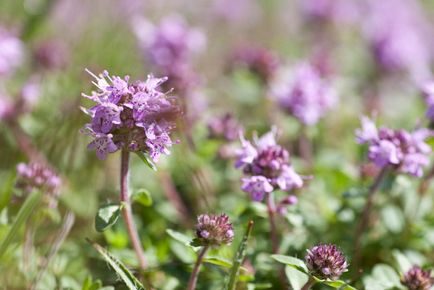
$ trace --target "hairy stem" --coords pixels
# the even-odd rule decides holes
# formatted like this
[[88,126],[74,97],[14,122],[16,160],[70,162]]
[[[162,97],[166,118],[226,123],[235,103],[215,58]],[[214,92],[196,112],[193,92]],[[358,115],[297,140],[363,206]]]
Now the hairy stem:
[[314,278],[313,277],[309,277],[309,279],[306,283],[301,289],[302,290],[309,290],[316,282]]
[[272,247],[273,254],[277,254],[279,249],[278,248],[279,246],[277,234],[277,230],[275,222],[275,210],[274,197],[272,193],[268,193],[267,198],[267,209],[269,217],[270,227],[270,236]]
[[198,277],[198,276],[203,259],[208,249],[208,246],[204,246],[200,251],[197,259],[192,272],[189,280],[187,289],[190,290],[195,290]]
[[122,210],[122,215],[127,227],[128,234],[132,243],[135,252],[142,270],[145,270],[147,266],[146,259],[141,244],[137,230],[134,223],[130,200],[128,190],[128,182],[129,160],[129,152],[124,150],[123,150],[121,154],[121,163],[120,186],[120,200],[123,205]]
[[353,266],[357,273],[360,261],[361,249],[361,239],[365,231],[368,224],[369,218],[373,203],[373,198],[376,191],[378,191],[382,181],[386,175],[388,170],[388,166],[384,166],[380,172],[369,189],[367,196],[367,201],[363,209],[361,217],[358,224],[356,228],[356,232],[355,236],[353,258]]

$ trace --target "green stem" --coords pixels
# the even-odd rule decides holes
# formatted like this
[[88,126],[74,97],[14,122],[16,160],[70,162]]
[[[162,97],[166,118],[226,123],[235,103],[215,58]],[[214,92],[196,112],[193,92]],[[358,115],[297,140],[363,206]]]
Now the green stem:
[[309,290],[316,282],[314,278],[313,277],[309,277],[309,279],[306,283],[301,289],[302,290]]
[[134,223],[130,200],[128,190],[128,183],[129,161],[129,151],[123,150],[121,154],[121,163],[120,186],[120,201],[124,205],[122,209],[123,218],[126,224],[128,233],[141,268],[143,270],[145,270],[147,266],[146,259],[144,253],[136,227]]
[[245,234],[234,259],[230,274],[229,281],[225,289],[228,290],[233,290],[236,288],[236,284],[238,279],[239,271],[245,257],[247,249],[247,244],[253,228],[254,223],[253,221],[249,221]]

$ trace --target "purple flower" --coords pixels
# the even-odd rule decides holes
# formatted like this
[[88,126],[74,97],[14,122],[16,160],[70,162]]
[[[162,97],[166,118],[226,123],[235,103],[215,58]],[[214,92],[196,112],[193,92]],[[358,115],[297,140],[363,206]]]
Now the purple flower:
[[253,200],[258,201],[262,200],[266,193],[279,189],[285,191],[290,191],[303,186],[303,181],[300,175],[296,173],[290,163],[290,157],[288,151],[276,143],[275,136],[275,132],[272,131],[256,139],[254,145],[248,141],[241,137],[242,148],[238,152],[238,158],[235,165],[238,168],[242,168],[244,173],[249,177],[243,178],[242,190],[250,194]]
[[24,61],[24,46],[21,40],[13,35],[10,31],[6,30],[4,27],[0,27],[0,76],[12,74]]
[[274,190],[273,186],[269,183],[268,179],[263,176],[250,176],[252,177],[242,179],[243,185],[242,183],[241,189],[246,192],[250,194],[252,199],[255,201],[262,201],[266,193],[272,192]]
[[307,254],[305,258],[306,264],[310,272],[315,276],[322,279],[326,279],[337,280],[343,273],[347,271],[348,264],[344,256],[335,245],[329,244],[325,244],[323,245],[319,245],[307,250]]
[[[395,0],[385,0],[381,1],[371,0],[367,2],[367,10],[363,13],[365,14],[363,26],[366,37],[370,43],[371,49],[377,63],[383,69],[387,71],[404,71],[408,72],[416,79],[423,79],[430,75],[429,70],[429,64],[432,57],[429,46],[426,41],[429,34],[429,25],[421,7],[417,1]],[[385,11],[393,11],[393,13],[385,13]]]
[[434,122],[434,81],[432,81],[425,84],[422,89],[422,93],[425,99],[425,101],[427,105],[426,117],[432,122]]
[[229,220],[229,217],[225,214],[217,215],[213,215],[203,214],[198,216],[196,228],[196,235],[195,244],[203,246],[219,246],[223,244],[229,244],[232,242],[234,235],[233,227]]
[[429,290],[434,284],[434,279],[431,275],[431,270],[424,271],[420,267],[416,266],[414,266],[409,270],[401,277],[401,281],[402,285],[406,286],[408,290]]
[[61,181],[60,177],[56,173],[56,172],[47,166],[37,162],[33,162],[28,164],[23,163],[17,164],[17,176],[16,187],[23,190],[27,195],[34,190],[39,190],[43,191],[48,199],[49,206],[54,208],[57,203],[57,198],[59,193],[59,189],[61,185]]
[[356,130],[357,141],[362,144],[369,144],[368,156],[371,161],[377,166],[381,168],[390,165],[398,171],[404,173],[419,177],[423,176],[423,168],[429,164],[429,155],[431,152],[431,147],[424,141],[429,137],[433,135],[433,131],[426,129],[420,129],[410,133],[404,130],[395,130],[384,127],[377,129],[374,123],[366,117],[362,117],[362,129]]
[[208,122],[208,126],[209,138],[214,139],[223,139],[227,141],[233,141],[237,139],[241,130],[241,126],[233,116],[231,113],[227,113],[220,117],[216,117],[212,119]]
[[161,154],[170,154],[169,148],[173,145],[170,134],[175,125],[174,121],[179,113],[179,109],[174,100],[158,90],[159,86],[168,79],[164,78],[159,79],[149,75],[145,82],[139,82],[129,83],[129,77],[109,76],[108,71],[98,76],[89,72],[96,80],[95,84],[99,90],[89,95],[82,95],[97,103],[93,108],[82,110],[92,118],[91,123],[85,125],[83,132],[95,138],[87,148],[96,150],[98,159],[105,159],[108,153],[112,153],[118,150],[139,151],[146,153],[157,163]]
[[279,66],[279,62],[276,56],[270,51],[266,49],[258,47],[244,47],[236,50],[230,59],[230,64],[231,68],[234,66],[239,66],[244,67],[259,78],[262,82],[267,83],[272,80]]
[[317,123],[322,116],[336,104],[337,100],[336,94],[325,79],[322,79],[318,71],[312,66],[308,64],[299,64],[291,75],[284,73],[281,80],[277,81],[273,86],[270,93],[276,98],[280,106],[302,123],[308,125],[313,125]]
[[36,47],[33,53],[33,56],[38,66],[48,70],[59,69],[65,67],[67,63],[67,51],[66,47],[62,45],[62,43],[55,41],[44,41],[46,42],[39,43]]

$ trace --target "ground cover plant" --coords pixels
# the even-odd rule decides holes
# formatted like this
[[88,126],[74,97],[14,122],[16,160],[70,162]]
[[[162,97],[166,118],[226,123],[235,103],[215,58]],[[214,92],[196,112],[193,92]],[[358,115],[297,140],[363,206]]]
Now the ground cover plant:
[[250,290],[257,289],[434,290],[434,151],[434,2],[430,0],[266,0],[146,1],[136,0],[2,0],[0,8],[0,289],[147,290],[203,289]]

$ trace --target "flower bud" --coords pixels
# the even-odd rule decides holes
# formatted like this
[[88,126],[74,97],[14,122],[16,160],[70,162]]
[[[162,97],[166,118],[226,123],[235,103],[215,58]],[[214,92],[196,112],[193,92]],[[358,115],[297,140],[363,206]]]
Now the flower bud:
[[348,264],[344,256],[335,245],[329,244],[320,245],[316,246],[306,251],[308,252],[305,258],[306,263],[309,270],[313,275],[317,277],[322,279],[326,279],[337,280],[343,273],[347,271]]
[[196,235],[195,244],[203,246],[219,246],[223,244],[229,244],[232,242],[234,235],[232,224],[229,222],[229,218],[226,214],[222,214],[218,216],[214,215],[203,214],[198,217],[198,222],[196,226]]

